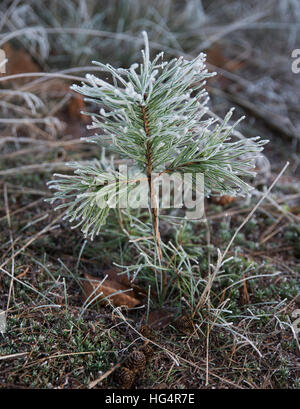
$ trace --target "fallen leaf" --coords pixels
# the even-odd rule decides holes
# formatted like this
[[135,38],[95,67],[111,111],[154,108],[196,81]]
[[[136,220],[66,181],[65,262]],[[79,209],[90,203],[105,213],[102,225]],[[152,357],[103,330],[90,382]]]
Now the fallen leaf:
[[239,70],[244,66],[245,62],[241,60],[237,59],[231,59],[225,56],[223,51],[224,49],[220,43],[216,43],[210,47],[206,52],[207,56],[207,61],[208,63],[213,65],[227,70],[228,71],[234,72]]
[[231,72],[235,72],[241,70],[241,68],[243,68],[245,64],[245,61],[242,61],[238,59],[234,59],[230,60],[226,63],[224,68],[229,71]]
[[247,287],[247,281],[245,280],[245,276],[243,275],[244,280],[243,281],[243,285],[244,286],[240,287],[239,293],[240,293],[239,301],[239,305],[241,306],[248,305],[250,302],[250,298]]
[[86,110],[84,100],[82,95],[77,94],[73,93],[75,94],[72,94],[72,97],[68,103],[67,107],[69,115],[72,119],[78,119],[82,121],[84,123],[88,123],[91,121],[90,120],[89,116],[83,114],[80,112]]
[[[24,73],[29,73],[40,72],[41,70],[38,64],[34,62],[31,56],[28,52],[23,49],[16,49],[12,47],[9,43],[5,43],[2,48],[5,51],[6,57],[8,60],[6,68],[6,75],[12,75]],[[17,84],[22,84],[32,80],[32,78],[22,78],[15,80]]]
[[161,327],[165,327],[172,322],[174,315],[174,313],[165,309],[158,309],[160,310],[155,310],[150,312],[149,314],[147,323],[149,327],[150,327],[157,330],[163,328]]
[[223,206],[225,206],[235,201],[236,199],[237,198],[229,195],[222,195],[224,196],[214,197],[212,199],[215,204],[219,204]]
[[[89,302],[92,300],[97,301],[101,301],[101,298],[108,297],[114,306],[126,306],[132,308],[140,304],[141,300],[136,296],[136,292],[132,287],[121,282],[118,276],[114,270],[109,270],[104,272],[104,274],[109,276],[103,281],[103,278],[95,277],[87,273],[84,274],[85,279],[83,282],[83,290],[84,300],[87,300],[90,296]],[[110,295],[115,293],[119,291],[125,291],[111,296]],[[127,290],[131,289],[131,291]]]
[[224,67],[228,60],[224,55],[221,47],[219,43],[216,43],[210,47],[206,52],[207,56],[207,61],[208,63],[218,67]]

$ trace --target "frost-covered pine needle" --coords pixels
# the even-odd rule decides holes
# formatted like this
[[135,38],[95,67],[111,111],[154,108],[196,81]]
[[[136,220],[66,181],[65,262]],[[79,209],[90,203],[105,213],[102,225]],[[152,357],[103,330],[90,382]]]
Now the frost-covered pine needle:
[[[87,99],[100,106],[99,113],[91,115],[92,123],[88,128],[99,130],[89,141],[105,146],[116,155],[132,161],[138,169],[148,175],[152,172],[169,173],[202,173],[204,177],[206,195],[213,193],[234,195],[249,192],[252,188],[242,179],[253,175],[254,160],[266,142],[255,138],[231,141],[230,136],[232,130],[239,120],[233,126],[228,125],[233,110],[230,110],[221,124],[216,123],[216,119],[207,115],[208,96],[204,88],[205,80],[215,74],[207,71],[205,64],[205,55],[202,53],[190,62],[181,57],[166,62],[162,51],[151,61],[147,34],[143,31],[145,48],[142,52],[142,62],[133,64],[129,69],[114,68],[108,64],[95,63],[111,74],[112,82],[108,82],[90,74],[86,76],[91,84],[73,85],[72,89],[84,95]],[[66,201],[60,206],[67,209],[66,216],[72,222],[76,221],[76,226],[81,226],[84,235],[92,238],[98,234],[109,212],[111,202],[120,198],[115,192],[122,188],[120,183],[111,181],[116,172],[112,167],[106,171],[100,161],[96,160],[89,165],[76,163],[69,164],[75,171],[75,176],[56,175],[56,179],[50,182],[50,187],[57,190],[51,201],[58,199]],[[101,194],[106,205],[100,209],[97,203]]]

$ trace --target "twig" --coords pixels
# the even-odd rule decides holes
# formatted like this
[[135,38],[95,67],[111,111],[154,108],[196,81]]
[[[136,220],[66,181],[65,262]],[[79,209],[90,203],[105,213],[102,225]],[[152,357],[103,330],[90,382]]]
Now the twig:
[[11,297],[13,290],[14,279],[15,269],[15,252],[13,236],[11,226],[11,222],[9,206],[8,201],[7,190],[7,186],[8,185],[4,184],[4,199],[6,211],[6,215],[9,232],[12,254],[11,258],[12,262],[11,271],[11,279],[9,289],[7,305],[7,310],[8,312],[9,308]]
[[30,353],[28,352],[24,352],[22,353],[17,353],[9,355],[6,355],[0,356],[0,360],[4,360],[18,357],[27,355]]
[[[60,169],[64,169],[62,170],[69,169],[70,171],[70,167],[66,165],[66,162],[62,162],[59,161],[55,162],[46,162],[38,164],[26,165],[18,167],[8,169],[1,171],[0,172],[0,176],[14,175],[22,173],[22,174],[26,173],[43,172],[47,172]],[[115,164],[128,163],[128,161],[126,160],[115,160]],[[81,163],[85,163],[84,161],[79,162]],[[86,163],[89,163],[88,160]]]
[[88,388],[91,389],[95,387],[98,384],[105,379],[112,373],[121,366],[121,363],[119,363],[115,365],[107,371],[101,376],[97,379],[89,383]]

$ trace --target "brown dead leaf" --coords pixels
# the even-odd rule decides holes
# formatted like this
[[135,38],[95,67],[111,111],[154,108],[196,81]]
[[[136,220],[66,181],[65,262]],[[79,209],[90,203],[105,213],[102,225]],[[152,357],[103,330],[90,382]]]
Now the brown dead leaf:
[[78,119],[82,121],[84,123],[89,123],[90,119],[87,115],[81,114],[81,111],[87,110],[86,109],[84,101],[83,96],[78,94],[72,94],[72,97],[68,103],[67,107],[69,115],[72,119]]
[[[104,271],[104,275],[108,275],[107,279],[100,285],[99,285],[104,278],[95,277],[85,272],[85,280],[83,283],[83,292],[84,300],[88,299],[95,290],[95,292],[89,301],[96,298],[98,302],[101,298],[106,297],[118,291],[123,291],[127,290],[131,288],[133,291],[128,291],[124,293],[120,293],[109,297],[110,301],[116,306],[126,306],[132,308],[140,304],[141,300],[137,296],[135,291],[132,286],[124,284],[124,278],[120,279],[115,270],[108,270]],[[98,296],[102,293],[101,297]]]
[[165,309],[160,309],[158,310],[154,310],[149,313],[148,322],[149,327],[150,327],[157,330],[163,328],[161,327],[165,327],[171,323],[174,317],[174,313]]
[[[235,72],[239,70],[244,66],[245,62],[241,60],[228,58],[224,53],[224,47],[219,43],[215,43],[206,51],[207,57],[207,63],[212,65],[212,67],[218,67],[226,71],[231,72]],[[231,80],[224,75],[217,75],[210,80],[210,84],[217,83],[218,87],[225,88],[231,84]]]
[[27,266],[26,268],[21,271],[22,272],[15,277],[18,279],[19,279],[25,276],[28,272],[30,268],[30,266]]
[[245,66],[245,62],[238,59],[233,59],[231,60],[230,60],[226,63],[224,68],[229,71],[231,72],[235,72],[240,70]]
[[[6,68],[6,75],[12,75],[24,73],[35,72],[40,72],[41,70],[38,64],[34,62],[31,56],[28,52],[23,49],[16,49],[12,47],[9,43],[5,43],[2,48],[5,51],[6,57],[8,60]],[[17,79],[17,83],[21,84],[27,81],[31,81],[32,79],[21,78]]]
[[216,43],[213,45],[206,51],[207,55],[207,61],[208,63],[213,65],[227,70],[228,71],[233,72],[237,71],[243,67],[245,63],[242,61],[238,59],[231,59],[224,55],[223,48],[220,43]]
[[229,195],[222,195],[224,196],[214,197],[212,198],[213,202],[222,206],[225,206],[235,201],[236,199],[237,198]]
[[239,290],[240,295],[239,300],[239,305],[242,306],[246,305],[250,303],[250,298],[247,286],[247,280],[246,282],[245,277],[243,274],[244,282],[243,280],[243,285]]
[[214,45],[209,48],[206,52],[207,56],[207,61],[208,63],[221,68],[225,66],[225,65],[228,61],[226,57],[224,55],[221,47],[220,44],[216,43]]

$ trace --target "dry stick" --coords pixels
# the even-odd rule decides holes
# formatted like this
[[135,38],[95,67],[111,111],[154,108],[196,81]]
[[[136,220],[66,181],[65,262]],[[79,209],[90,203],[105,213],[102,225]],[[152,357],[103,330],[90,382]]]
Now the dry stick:
[[259,242],[261,245],[264,239],[265,241],[265,239],[268,235],[274,231],[275,227],[279,224],[282,219],[284,215],[282,213],[275,221],[274,223],[273,223],[264,231],[259,240]]
[[93,388],[99,383],[105,379],[112,373],[117,369],[121,367],[121,363],[118,363],[107,371],[99,378],[91,382],[90,383],[88,386],[89,389],[91,389]]
[[[98,352],[99,351],[82,351],[84,352],[65,353],[61,354],[57,354],[49,356],[39,359],[36,360],[27,365],[24,365],[18,368],[9,374],[11,374],[11,375],[16,373],[19,371],[25,369],[23,368],[28,368],[46,361],[51,360],[58,358],[81,355],[92,355]],[[7,359],[17,357],[17,356],[28,355],[33,351],[31,349],[31,352],[27,352],[23,353],[15,354],[4,356],[0,356],[0,360],[3,359]]]
[[[271,204],[272,205],[286,217],[291,223],[295,221],[300,221],[300,220],[299,216],[296,215],[287,210],[280,206],[279,205],[279,200],[277,203],[272,197],[268,197],[267,199]],[[287,200],[284,200],[284,204],[286,201]]]
[[[9,175],[14,175],[22,173],[29,173],[40,172],[38,173],[53,171],[54,169],[65,170],[70,170],[70,167],[66,165],[66,162],[56,161],[52,161],[54,162],[46,162],[38,164],[26,165],[18,167],[6,169],[7,170],[0,171],[0,176]],[[126,164],[131,163],[127,160],[125,159],[121,159],[119,160],[115,160],[115,163],[117,164],[128,163]],[[86,161],[81,161],[82,164],[89,163]]]
[[65,163],[66,162],[62,162],[56,161],[58,162],[46,162],[39,164],[26,165],[14,168],[7,169],[2,171],[0,171],[0,176],[9,175],[13,175],[23,173],[33,173],[37,171],[40,172],[45,172],[50,171],[56,168],[62,169],[66,169],[67,167]]
[[[21,195],[24,194],[42,196],[49,196],[49,192],[44,191],[40,190],[27,188],[25,187],[15,186],[9,183],[7,183],[8,189],[9,190],[13,192]],[[13,215],[17,212],[21,212],[21,208],[17,208],[19,209],[11,213],[11,215]],[[27,204],[26,206],[23,207],[27,207]]]
[[[52,300],[45,295],[41,293],[33,286],[28,284],[24,281],[20,280],[18,277],[14,277],[7,271],[0,266],[0,270],[5,274],[12,278],[18,283],[29,289],[43,298],[49,301],[50,303],[50,304],[45,306],[45,307],[60,308],[61,308],[61,305],[55,304],[53,304],[53,300]],[[37,307],[35,308],[40,308],[38,307]]]
[[85,351],[81,352],[65,353],[60,354],[56,354],[45,357],[37,360],[21,368],[18,368],[15,372],[19,371],[17,370],[19,369],[28,368],[40,363],[58,358],[73,356],[84,355],[92,355],[97,353],[99,351]]
[[[36,80],[22,86],[18,91],[25,91],[32,88],[33,86],[50,79],[60,78],[62,79],[79,81],[88,83],[89,81],[84,77],[80,77],[67,74],[72,72],[95,71],[104,71],[101,68],[92,66],[86,66],[84,67],[78,67],[49,73],[43,72],[38,72],[22,73],[6,76],[0,77],[0,81],[4,81],[22,78],[38,77],[39,79]],[[1,90],[4,91],[6,90]]]
[[17,74],[1,77],[0,78],[0,82],[2,81],[6,81],[21,78],[39,77],[58,78],[67,79],[67,80],[88,82],[85,78],[81,77],[74,76],[56,73],[48,73],[38,72],[36,73],[25,73]]
[[13,236],[11,226],[11,222],[9,206],[8,202],[7,189],[7,185],[5,182],[4,187],[4,199],[6,211],[6,215],[9,232],[11,247],[12,253],[11,260],[12,258],[11,275],[11,279],[9,289],[7,305],[7,312],[9,309],[9,307],[12,293],[14,288],[13,286],[14,282],[15,266],[15,252]]
[[282,225],[278,228],[277,229],[272,231],[268,236],[266,236],[260,241],[259,242],[260,245],[265,243],[269,240],[276,235],[286,227],[290,225],[290,222],[288,222]]
[[81,139],[73,139],[75,140],[56,142],[52,142],[45,141],[44,143],[36,144],[38,145],[30,148],[21,149],[1,156],[2,159],[10,159],[30,153],[42,151],[46,151],[47,148],[66,147],[70,146],[71,148],[76,144],[82,144],[87,142]]
[[[53,74],[57,73],[60,74],[71,74],[75,72],[83,72],[87,71],[89,72],[94,71],[99,72],[103,71],[103,69],[99,67],[89,66],[81,66],[83,67],[78,67],[66,69],[50,73]],[[45,77],[39,78],[37,79],[27,83],[18,89],[22,92],[22,91],[31,90],[35,88],[36,85],[38,90],[41,83],[48,81],[52,78],[47,78],[47,76],[43,76]],[[88,82],[88,80],[86,80],[83,76],[82,80]]]
[[24,352],[22,353],[17,353],[9,355],[4,355],[0,356],[0,360],[4,360],[18,357],[23,356],[29,354],[29,352]]

